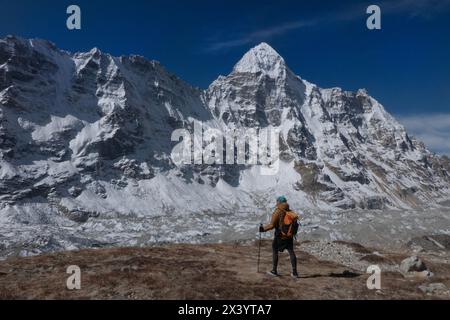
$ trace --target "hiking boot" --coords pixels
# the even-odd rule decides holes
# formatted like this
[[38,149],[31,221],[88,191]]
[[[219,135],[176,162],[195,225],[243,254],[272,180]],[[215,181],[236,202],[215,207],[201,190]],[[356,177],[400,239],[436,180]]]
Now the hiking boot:
[[267,274],[273,277],[277,277],[280,275],[276,272],[278,271],[271,270],[273,271],[267,272]]
[[291,275],[292,278],[298,279],[299,277],[298,273],[295,271],[296,272],[292,272]]

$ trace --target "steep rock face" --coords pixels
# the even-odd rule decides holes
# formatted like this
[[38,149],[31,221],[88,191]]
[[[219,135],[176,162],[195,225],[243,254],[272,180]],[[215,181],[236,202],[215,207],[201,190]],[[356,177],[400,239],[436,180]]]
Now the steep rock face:
[[[83,217],[106,212],[121,214],[160,214],[169,212],[244,212],[249,208],[267,206],[274,194],[284,193],[297,205],[306,208],[362,208],[366,209],[423,207],[445,201],[449,196],[449,160],[431,154],[421,143],[408,136],[404,129],[383,107],[364,90],[353,93],[337,88],[323,89],[295,75],[276,51],[264,43],[250,50],[236,65],[230,75],[220,77],[205,91],[194,88],[167,71],[158,63],[138,56],[114,57],[97,49],[84,53],[71,54],[60,50],[47,41],[8,37],[0,41],[0,198],[3,209],[21,212],[22,205],[32,203],[49,204],[61,214],[87,212]],[[194,119],[216,129],[275,127],[281,131],[280,145],[282,165],[276,177],[261,177],[251,166],[209,165],[195,165],[175,166],[169,155],[175,143],[170,138],[175,129],[192,128]],[[207,192],[212,199],[204,199]]]
[[303,93],[305,88],[303,82],[290,71],[286,65],[284,59],[269,46],[264,43],[249,51],[236,65],[232,73],[226,77],[221,77],[213,83],[207,91],[207,98],[208,104],[213,114],[222,121],[248,127],[255,126],[260,127],[270,125],[281,126],[281,113],[285,108],[294,114],[289,114],[289,119],[300,115],[297,107],[302,104],[304,99]]
[[[409,137],[402,126],[374,99],[363,89],[355,93],[346,92],[339,88],[322,89],[296,76],[290,71],[282,57],[268,45],[263,43],[249,51],[236,66],[229,76],[220,78],[211,85],[206,94],[209,107],[214,117],[228,126],[278,126],[282,132],[281,142],[282,150],[281,158],[287,161],[294,161],[296,172],[300,173],[300,180],[293,188],[307,192],[315,201],[322,201],[343,208],[357,207],[375,209],[387,206],[415,206],[429,198],[445,196],[448,191],[448,179],[441,173],[445,170],[439,157],[432,156],[421,143]],[[427,168],[435,162],[435,170],[432,174]],[[436,160],[426,160],[430,157]]]
[[[0,42],[2,62],[0,69],[0,97],[1,101],[0,128],[2,142],[0,155],[3,160],[1,185],[4,192],[2,198],[15,200],[41,194],[35,192],[35,185],[41,183],[44,176],[48,181],[46,191],[66,182],[79,184],[93,172],[97,173],[97,178],[102,179],[102,168],[119,178],[129,176],[131,170],[128,165],[124,170],[123,162],[133,162],[140,172],[131,175],[149,177],[153,166],[169,166],[168,160],[161,163],[160,154],[171,154],[170,136],[175,128],[182,127],[189,116],[202,120],[209,118],[206,108],[202,110],[201,91],[193,88],[165,70],[158,62],[149,61],[137,56],[116,58],[95,49],[89,52],[70,55],[57,49],[50,42],[9,37]],[[55,176],[64,175],[55,181]],[[20,198],[14,194],[20,192]],[[120,160],[122,164],[114,164]]]

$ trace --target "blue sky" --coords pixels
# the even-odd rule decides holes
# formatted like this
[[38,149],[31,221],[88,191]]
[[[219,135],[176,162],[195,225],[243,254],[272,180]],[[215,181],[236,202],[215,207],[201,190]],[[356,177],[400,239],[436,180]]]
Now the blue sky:
[[[104,1],[64,0],[0,0],[0,37],[12,34],[29,38],[43,38],[53,41],[58,47],[71,51],[85,51],[95,47],[115,55],[139,54],[160,61],[171,71],[192,84],[204,88],[220,74],[228,74],[234,65],[247,50],[263,41],[274,47],[285,59],[292,70],[303,78],[324,87],[338,86],[348,90],[365,88],[414,133],[421,138],[436,152],[450,154],[450,94],[450,0],[346,1],[331,1],[203,0]],[[80,5],[82,12],[82,31],[69,31],[66,27],[66,7],[71,4]],[[369,31],[366,27],[366,8],[371,4],[380,5],[382,13],[382,30]]]

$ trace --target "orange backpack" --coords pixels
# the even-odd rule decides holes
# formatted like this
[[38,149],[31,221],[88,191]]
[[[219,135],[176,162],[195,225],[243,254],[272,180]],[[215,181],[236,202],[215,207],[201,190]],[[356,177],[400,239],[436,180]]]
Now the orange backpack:
[[298,223],[299,215],[292,211],[287,211],[281,216],[280,223],[280,230],[281,238],[284,239],[291,239],[295,237],[298,231],[299,225]]

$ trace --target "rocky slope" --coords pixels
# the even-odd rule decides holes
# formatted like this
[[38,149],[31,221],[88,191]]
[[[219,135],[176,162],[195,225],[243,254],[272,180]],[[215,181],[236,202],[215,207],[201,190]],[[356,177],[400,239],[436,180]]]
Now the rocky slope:
[[[448,252],[422,252],[420,256],[433,273],[432,277],[402,275],[398,270],[400,262],[409,255],[407,251],[395,252],[364,247],[354,243],[332,242],[306,242],[299,244],[298,253],[300,279],[292,279],[289,275],[289,259],[286,253],[281,255],[279,268],[280,278],[269,277],[264,273],[271,267],[270,242],[263,242],[260,274],[256,272],[257,244],[191,245],[174,245],[150,248],[122,248],[69,252],[25,258],[13,258],[0,263],[0,299],[166,299],[282,299],[450,299],[449,257]],[[381,290],[368,290],[366,284],[369,276],[366,272],[367,265],[378,264],[382,270],[381,281]],[[68,275],[66,271],[69,265],[78,265],[81,270],[81,290],[69,291],[66,286]]]
[[[264,43],[250,50],[236,65],[230,75],[220,77],[206,90],[197,89],[168,72],[160,63],[137,56],[115,57],[95,49],[85,53],[68,53],[43,40],[28,40],[10,36],[0,41],[0,244],[9,253],[40,243],[36,252],[109,244],[143,244],[164,241],[190,241],[213,235],[218,238],[248,231],[251,225],[265,217],[275,195],[285,194],[294,208],[308,212],[337,211],[344,209],[418,209],[448,205],[450,176],[448,159],[434,155],[421,143],[408,135],[400,124],[373,98],[364,90],[353,93],[337,88],[323,89],[296,76],[277,52]],[[206,126],[223,132],[236,128],[276,128],[280,130],[280,170],[275,176],[262,176],[255,165],[175,165],[170,153],[177,143],[170,140],[175,129],[191,129],[199,120]],[[19,254],[31,253],[28,249]]]

